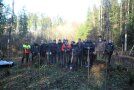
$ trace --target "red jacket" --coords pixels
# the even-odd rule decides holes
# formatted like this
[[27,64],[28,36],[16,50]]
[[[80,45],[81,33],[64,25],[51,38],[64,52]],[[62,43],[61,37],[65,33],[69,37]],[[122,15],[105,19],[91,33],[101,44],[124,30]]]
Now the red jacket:
[[61,50],[61,51],[65,51],[65,49],[71,49],[71,45],[69,44],[67,45],[63,44]]

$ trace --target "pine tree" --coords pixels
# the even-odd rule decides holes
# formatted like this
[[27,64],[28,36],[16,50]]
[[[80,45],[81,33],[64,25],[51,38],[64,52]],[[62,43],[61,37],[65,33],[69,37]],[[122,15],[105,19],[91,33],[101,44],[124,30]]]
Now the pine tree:
[[22,9],[22,10],[19,16],[19,31],[21,36],[25,36],[27,34],[28,30],[28,17],[26,13],[25,9]]

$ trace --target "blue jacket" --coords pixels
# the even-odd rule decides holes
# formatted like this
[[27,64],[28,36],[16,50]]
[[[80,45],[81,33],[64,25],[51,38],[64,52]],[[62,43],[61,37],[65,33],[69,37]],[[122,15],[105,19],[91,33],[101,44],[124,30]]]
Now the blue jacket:
[[56,54],[57,50],[57,44],[55,43],[49,43],[48,45],[47,52],[52,52],[52,54]]
[[44,43],[40,45],[40,53],[46,53],[47,46],[48,45]]
[[95,51],[95,45],[90,41],[86,41],[84,45],[84,50],[86,50],[87,51],[89,47],[89,52],[92,53]]
[[114,50],[114,44],[112,43],[107,43],[105,47],[105,52],[110,53],[112,53]]
[[40,49],[38,44],[37,43],[33,43],[35,44],[31,45],[31,53],[39,53]]
[[61,47],[62,49],[62,43],[58,43],[57,46],[57,53],[61,53],[62,52]]

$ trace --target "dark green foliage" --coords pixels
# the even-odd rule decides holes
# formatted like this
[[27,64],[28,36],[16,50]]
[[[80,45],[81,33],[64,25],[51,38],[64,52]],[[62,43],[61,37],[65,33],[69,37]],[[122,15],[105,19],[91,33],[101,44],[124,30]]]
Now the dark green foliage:
[[0,35],[3,34],[6,22],[6,17],[3,10],[4,5],[2,1],[3,0],[0,0]]
[[133,45],[134,43],[134,16],[133,16],[131,21],[128,23],[128,27],[127,31],[128,35],[128,43],[130,49]]
[[[106,38],[108,35],[110,39],[111,38],[116,45],[116,46],[121,48],[124,43],[125,39],[125,33],[127,30],[128,37],[127,40],[128,49],[130,49],[134,43],[134,10],[134,1],[132,0],[121,0],[121,3],[118,3],[118,0],[101,0],[104,1],[102,2],[100,8],[93,7],[93,11],[88,10],[87,14],[87,18],[86,22],[82,25],[80,27],[77,33],[76,39],[81,38],[84,40],[88,37],[87,36],[92,39],[93,36],[96,37],[100,35],[102,35],[102,37],[108,39]],[[106,28],[108,25],[106,21],[109,14],[110,25],[109,26],[109,35],[108,34]],[[106,7],[105,6],[108,1],[109,1],[109,9]],[[126,28],[126,31],[125,30],[125,26]],[[107,8],[108,9],[108,13],[107,10]]]
[[3,34],[6,22],[6,18],[5,15],[2,14],[0,18],[0,35]]
[[27,34],[28,30],[28,17],[26,13],[26,10],[24,9],[23,8],[19,16],[19,32],[21,36],[25,36]]

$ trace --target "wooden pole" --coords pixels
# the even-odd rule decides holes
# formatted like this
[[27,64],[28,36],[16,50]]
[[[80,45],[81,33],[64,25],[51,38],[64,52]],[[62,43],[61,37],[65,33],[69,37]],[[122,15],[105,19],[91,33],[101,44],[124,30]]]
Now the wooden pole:
[[89,53],[89,49],[90,49],[88,46],[88,54],[87,58],[88,64],[88,83],[89,81],[89,76],[90,74],[89,75],[90,71],[90,66],[89,68],[90,62]]
[[131,55],[133,48],[134,50],[134,45],[133,45],[129,53],[129,55]]
[[[73,53],[74,49],[72,49],[72,54],[71,61],[71,65],[73,62],[73,55],[74,57]],[[70,66],[70,70],[72,70],[72,66]]]
[[40,54],[38,54],[39,60],[39,78],[40,76]]

